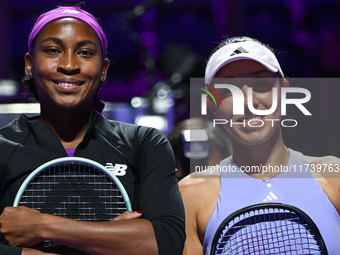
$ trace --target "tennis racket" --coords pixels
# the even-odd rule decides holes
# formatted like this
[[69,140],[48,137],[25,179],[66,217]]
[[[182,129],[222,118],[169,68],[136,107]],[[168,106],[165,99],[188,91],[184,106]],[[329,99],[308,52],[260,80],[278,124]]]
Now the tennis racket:
[[212,242],[211,254],[246,255],[284,254],[285,255],[317,254],[326,255],[328,254],[324,241],[317,227],[307,214],[295,207],[287,204],[271,203],[261,203],[243,208],[229,215],[220,225],[216,232]]
[[[75,157],[65,157],[49,161],[39,167],[30,174],[22,184],[16,195],[13,205],[15,207],[20,205],[35,209],[41,212],[72,219],[86,221],[109,221],[127,210],[132,211],[131,204],[127,193],[118,178],[103,166],[96,162],[85,158]],[[55,244],[46,240],[41,246],[47,247]]]

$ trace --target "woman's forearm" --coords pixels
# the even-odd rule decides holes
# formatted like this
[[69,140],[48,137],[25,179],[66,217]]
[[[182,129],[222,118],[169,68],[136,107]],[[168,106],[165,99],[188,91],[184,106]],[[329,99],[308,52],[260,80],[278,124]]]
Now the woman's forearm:
[[110,255],[117,254],[130,255],[137,254],[145,254],[149,255],[158,254],[157,244],[152,224],[148,220],[142,219],[133,219],[117,221],[103,222],[86,222],[78,221],[47,215],[46,216],[44,221],[49,223],[40,225],[40,231],[42,234],[44,239],[62,244],[90,254],[106,254]]
[[[138,219],[143,213],[131,212],[126,212],[119,216],[108,222],[93,222],[79,221],[41,213],[38,211],[25,207],[7,207],[0,216],[1,231],[9,245],[14,246],[31,247],[45,240],[48,240],[90,254],[108,254],[112,255],[119,254],[130,255],[137,254],[145,254],[149,255],[158,254],[158,249],[155,235],[153,227],[150,221],[143,219]],[[24,252],[31,252],[27,248]]]

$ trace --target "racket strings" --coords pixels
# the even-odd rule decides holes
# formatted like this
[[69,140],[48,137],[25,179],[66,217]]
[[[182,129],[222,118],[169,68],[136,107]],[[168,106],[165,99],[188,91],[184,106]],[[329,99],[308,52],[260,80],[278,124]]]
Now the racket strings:
[[259,210],[245,213],[237,217],[226,226],[221,234],[216,250],[215,254],[251,254],[255,255],[260,254],[262,255],[267,254],[321,254],[319,246],[311,232],[308,224],[302,221],[302,219],[295,214],[286,210],[276,209],[269,210],[267,209],[261,209]]
[[75,164],[69,165],[62,165],[51,167],[47,169],[33,180],[26,189],[22,198],[20,204],[47,213],[78,220],[95,221],[108,221],[126,211],[126,206],[119,190],[113,181],[98,169],[84,165]]

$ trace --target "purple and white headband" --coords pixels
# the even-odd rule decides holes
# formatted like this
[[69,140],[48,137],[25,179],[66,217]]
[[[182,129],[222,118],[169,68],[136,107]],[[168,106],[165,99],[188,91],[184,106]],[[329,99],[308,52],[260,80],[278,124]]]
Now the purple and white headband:
[[103,52],[105,55],[107,48],[107,39],[105,34],[97,21],[94,16],[87,12],[77,7],[73,6],[66,6],[64,7],[60,7],[40,15],[35,24],[29,36],[28,43],[28,48],[29,52],[31,52],[34,40],[37,35],[44,26],[50,22],[56,19],[67,17],[72,17],[83,21],[89,25],[95,31],[99,38],[102,46]]

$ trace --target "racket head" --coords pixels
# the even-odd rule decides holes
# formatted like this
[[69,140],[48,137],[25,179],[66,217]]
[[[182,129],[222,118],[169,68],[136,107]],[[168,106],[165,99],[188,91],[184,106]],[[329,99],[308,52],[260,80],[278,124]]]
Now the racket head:
[[291,205],[278,203],[262,203],[248,206],[234,212],[225,218],[216,231],[212,243],[210,254],[251,254],[255,255],[260,254],[294,254],[298,255],[303,254],[317,254],[328,255],[327,248],[318,228],[308,215],[298,208]]
[[[85,192],[87,186],[89,189],[93,183],[93,189],[101,192],[97,192],[97,195],[105,196],[106,188],[113,189],[118,189],[118,191],[124,204],[126,210],[132,211],[131,203],[124,187],[117,177],[102,165],[90,159],[78,157],[64,157],[52,160],[45,163],[33,171],[25,180],[22,184],[17,193],[13,205],[15,207],[22,205],[30,207],[28,202],[23,203],[23,197],[28,196],[28,192],[32,192],[34,197],[34,192],[30,191],[30,189],[34,189],[37,185],[33,188],[32,187],[35,181],[39,182],[38,186],[41,186],[45,193],[42,195],[37,191],[38,196],[41,196],[55,195],[52,189],[57,187],[60,183],[63,183],[63,194],[67,195],[68,184],[72,190],[71,194],[74,193],[76,188],[79,187],[83,189],[83,195],[77,194],[85,199],[91,196],[90,191]],[[90,183],[86,186],[81,186],[73,180],[67,183],[67,179],[65,182],[56,180],[54,181],[49,179],[45,185],[43,180],[39,180],[40,177],[44,178],[44,177],[52,174],[57,175],[59,171],[64,178],[70,178],[77,177],[79,170],[79,175],[84,175],[85,180],[86,168],[89,169],[88,173],[93,176],[93,180],[86,180]],[[100,175],[99,183],[96,184],[96,178],[96,174]],[[67,171],[67,167],[74,168],[72,171]],[[96,202],[94,198],[92,198],[91,202]],[[57,213],[51,213],[55,215],[62,216]],[[111,203],[104,200],[103,203]],[[84,182],[81,178],[79,183]],[[40,203],[44,202],[42,197]],[[58,170],[53,170],[53,169],[61,168]],[[109,185],[111,181],[113,185]],[[71,200],[68,204],[72,204]],[[36,210],[40,208],[32,208]],[[63,202],[60,200],[59,204]],[[49,188],[45,187],[49,185]],[[121,210],[125,208],[120,208]],[[94,219],[93,221],[98,221]],[[103,187],[99,186],[103,185]]]

